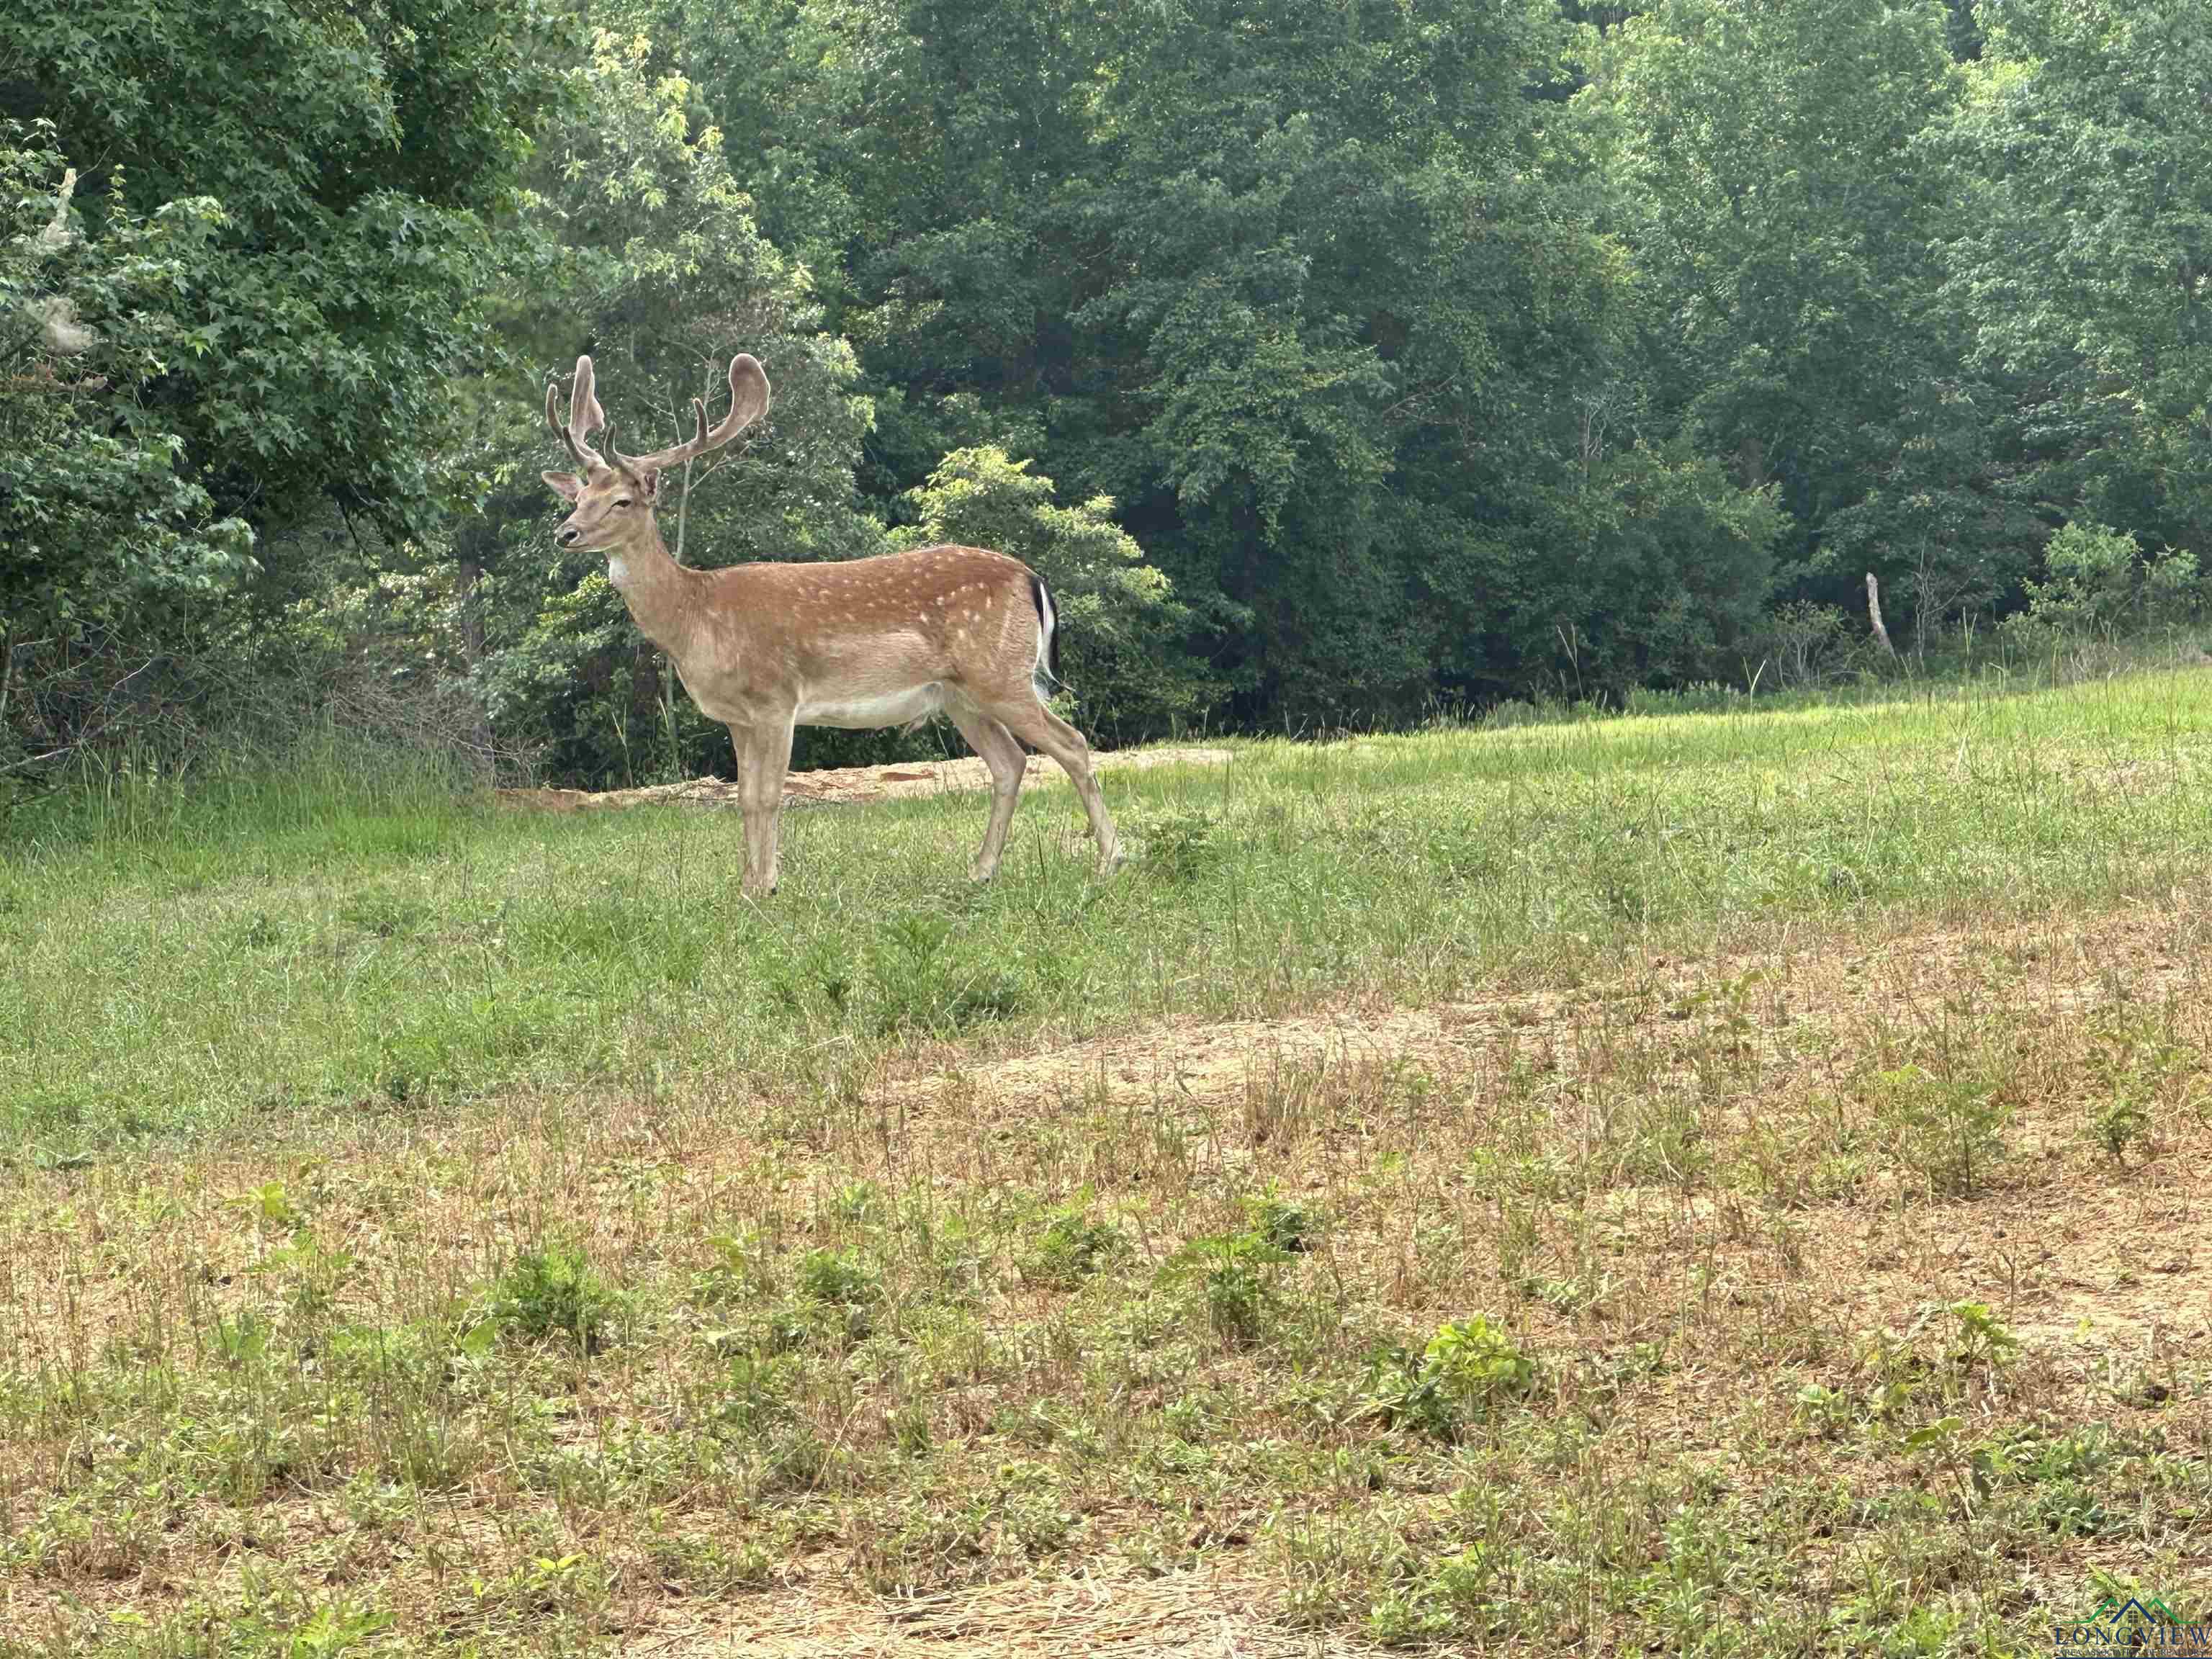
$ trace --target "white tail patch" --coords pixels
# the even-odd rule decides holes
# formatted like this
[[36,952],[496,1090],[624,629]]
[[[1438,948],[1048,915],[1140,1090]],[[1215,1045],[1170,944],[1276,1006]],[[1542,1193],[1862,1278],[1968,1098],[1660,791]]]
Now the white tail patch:
[[1040,618],[1032,681],[1039,702],[1048,702],[1055,680],[1049,666],[1053,638],[1056,629],[1056,613],[1047,586],[1039,580],[1036,587]]

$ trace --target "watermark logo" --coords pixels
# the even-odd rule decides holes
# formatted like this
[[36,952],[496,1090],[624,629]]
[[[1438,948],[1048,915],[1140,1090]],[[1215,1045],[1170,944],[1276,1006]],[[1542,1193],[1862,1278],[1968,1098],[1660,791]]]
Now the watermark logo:
[[2156,1597],[2108,1596],[2099,1602],[2086,1621],[2053,1623],[2053,1652],[2062,1659],[2087,1656],[2127,1654],[2132,1656],[2212,1656],[2212,1623],[2184,1623],[2163,1601]]

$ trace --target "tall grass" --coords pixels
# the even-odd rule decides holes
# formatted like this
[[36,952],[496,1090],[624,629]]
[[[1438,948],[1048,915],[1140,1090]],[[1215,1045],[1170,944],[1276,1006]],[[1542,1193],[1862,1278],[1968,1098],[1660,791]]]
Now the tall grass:
[[208,744],[182,757],[138,744],[87,753],[35,797],[19,799],[5,819],[0,847],[13,861],[73,855],[161,861],[268,843],[361,833],[367,826],[414,821],[441,822],[482,808],[478,775],[465,758],[450,751],[367,738],[326,717],[313,720],[280,747]]

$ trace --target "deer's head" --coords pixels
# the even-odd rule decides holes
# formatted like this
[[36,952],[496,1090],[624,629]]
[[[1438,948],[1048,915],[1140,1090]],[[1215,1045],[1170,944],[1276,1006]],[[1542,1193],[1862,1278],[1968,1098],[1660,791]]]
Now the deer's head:
[[[556,543],[564,548],[595,550],[622,547],[652,523],[660,476],[665,469],[725,446],[762,417],[769,404],[769,384],[761,366],[751,356],[744,353],[732,359],[727,374],[732,400],[727,414],[710,431],[702,400],[695,399],[696,436],[688,442],[640,457],[624,456],[615,446],[613,430],[596,398],[593,365],[589,355],[578,358],[567,423],[557,416],[558,386],[549,383],[545,405],[546,421],[561,437],[578,470],[574,473],[547,471],[541,476],[574,508],[555,532]],[[591,434],[605,428],[605,453],[591,447]]]

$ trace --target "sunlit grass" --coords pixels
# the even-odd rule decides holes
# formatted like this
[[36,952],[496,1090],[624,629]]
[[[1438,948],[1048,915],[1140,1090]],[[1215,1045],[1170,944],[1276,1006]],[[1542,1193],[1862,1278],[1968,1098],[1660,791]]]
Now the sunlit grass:
[[786,885],[765,907],[742,896],[737,817],[670,808],[575,817],[502,813],[398,771],[126,786],[131,797],[15,842],[0,865],[0,1121],[11,1135],[82,1150],[125,1136],[208,1133],[363,1105],[459,1100],[511,1082],[768,1066],[836,1035],[863,1051],[923,1036],[1078,1035],[1156,1018],[1263,1013],[1329,1000],[1419,1000],[1499,973],[1571,977],[1628,947],[1748,945],[1799,919],[1900,911],[1996,915],[2158,889],[2212,853],[2212,815],[2197,782],[2212,678],[2171,672],[2016,697],[1977,695],[1745,716],[1685,715],[1364,739],[1324,746],[1240,744],[1230,766],[1109,773],[1139,859],[1111,883],[1090,876],[1066,792],[1031,792],[998,885],[976,891],[963,878],[984,810],[979,796],[788,813]]

